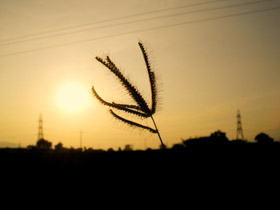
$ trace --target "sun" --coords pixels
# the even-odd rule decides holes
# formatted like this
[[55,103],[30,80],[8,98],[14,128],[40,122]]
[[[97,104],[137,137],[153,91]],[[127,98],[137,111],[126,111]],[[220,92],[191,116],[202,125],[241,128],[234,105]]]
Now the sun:
[[69,83],[64,85],[63,85],[59,90],[57,94],[57,101],[59,106],[63,109],[68,112],[75,112],[83,110],[90,102],[90,95],[86,88],[80,84],[76,83]]

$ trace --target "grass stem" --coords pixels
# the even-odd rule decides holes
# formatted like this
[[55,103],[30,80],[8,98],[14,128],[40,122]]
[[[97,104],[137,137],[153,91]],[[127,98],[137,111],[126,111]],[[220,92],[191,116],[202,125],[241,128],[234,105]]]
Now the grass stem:
[[152,115],[151,114],[151,118],[154,124],[156,130],[161,143],[163,149],[166,149],[166,147],[163,142],[158,129],[155,121]]

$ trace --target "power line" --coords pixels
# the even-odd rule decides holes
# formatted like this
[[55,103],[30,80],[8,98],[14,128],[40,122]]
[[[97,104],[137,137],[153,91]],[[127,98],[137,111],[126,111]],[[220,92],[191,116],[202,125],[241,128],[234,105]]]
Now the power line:
[[184,22],[180,23],[170,24],[161,26],[153,27],[126,32],[110,35],[87,39],[71,42],[55,45],[46,47],[31,49],[32,50],[19,51],[0,55],[0,58],[15,55],[28,53],[40,51],[48,49],[51,49],[66,46],[93,41],[114,37],[127,35],[135,33],[150,31],[160,29],[166,28],[179,26],[181,25],[185,25],[203,22],[217,20],[225,18],[234,17],[252,14],[280,9],[280,5],[279,7],[268,8],[259,10],[256,10],[244,12],[228,15],[224,15],[210,18],[206,18],[197,20]]
[[150,11],[148,12],[141,13],[120,17],[109,19],[98,21],[82,24],[65,27],[60,28],[52,30],[45,31],[37,33],[29,34],[16,37],[13,38],[0,40],[0,42],[4,42],[16,40],[31,37],[38,36],[51,33],[67,30],[89,26],[93,25],[106,23],[109,22],[116,21],[129,18],[133,18],[141,16],[147,15],[164,12],[169,11],[186,8],[204,5],[224,1],[229,1],[227,0],[211,0],[213,1],[209,1],[200,3],[192,4],[181,6],[163,9]]
[[[100,26],[92,28],[83,29],[70,32],[66,32],[53,34],[44,36],[27,39],[8,42],[0,44],[0,46],[5,46],[15,44],[24,43],[26,42],[40,40],[49,38],[56,37],[73,34],[83,32],[106,28],[115,27],[121,25],[130,24],[147,21],[159,19],[172,17],[184,15],[193,14],[198,13],[211,11],[224,9],[238,7],[252,5],[261,3],[265,3],[271,1],[276,1],[274,0],[270,0],[262,1],[264,0],[259,0],[257,1],[249,2],[238,4],[224,6],[220,7],[196,10],[192,11],[179,13],[175,14],[159,16],[137,20],[132,21],[128,21],[116,24],[116,23],[111,24],[103,26]],[[218,2],[216,1],[211,1],[211,3]]]

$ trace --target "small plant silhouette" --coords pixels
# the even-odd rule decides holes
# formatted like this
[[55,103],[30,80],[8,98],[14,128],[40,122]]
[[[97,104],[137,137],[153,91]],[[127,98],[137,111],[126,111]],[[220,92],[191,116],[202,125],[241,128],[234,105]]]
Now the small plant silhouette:
[[[137,105],[122,104],[113,102],[111,103],[106,101],[98,95],[93,85],[92,87],[93,95],[97,98],[99,102],[111,108],[110,113],[117,119],[131,126],[141,128],[149,131],[152,133],[157,133],[163,149],[165,146],[163,142],[158,129],[155,121],[152,114],[155,114],[157,105],[158,98],[156,80],[155,73],[151,70],[151,66],[145,49],[142,43],[138,42],[140,48],[144,58],[149,79],[151,92],[151,106],[150,108],[144,98],[137,89],[121,72],[118,67],[114,64],[107,55],[105,59],[99,58],[101,57],[96,56],[97,61],[98,61],[108,68],[118,79],[122,85],[136,103]],[[124,118],[116,114],[112,109],[120,110],[133,115],[138,116],[142,118],[151,118],[155,128],[152,128],[135,122]]]

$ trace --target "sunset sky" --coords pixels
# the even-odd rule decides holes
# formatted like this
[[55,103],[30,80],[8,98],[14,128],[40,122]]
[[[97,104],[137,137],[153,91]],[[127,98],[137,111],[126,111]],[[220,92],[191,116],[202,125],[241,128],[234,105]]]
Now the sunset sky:
[[[36,144],[38,132],[38,123],[40,112],[43,117],[44,138],[56,145],[59,141],[66,147],[80,147],[80,130],[82,130],[83,146],[101,149],[124,147],[125,144],[132,144],[135,149],[158,148],[160,144],[157,136],[146,131],[131,128],[113,118],[106,107],[100,104],[90,93],[93,84],[99,94],[108,101],[123,102],[132,102],[114,76],[93,57],[108,55],[132,81],[150,102],[150,94],[144,61],[137,41],[142,41],[148,50],[152,65],[158,77],[160,102],[158,111],[154,116],[164,142],[170,147],[184,139],[191,137],[206,136],[219,129],[226,133],[229,139],[235,139],[237,126],[236,110],[240,109],[245,140],[252,141],[258,133],[265,132],[276,140],[280,139],[280,0],[118,0],[47,0],[0,0],[0,146],[19,146],[23,147]],[[150,118],[139,122],[153,127]],[[140,121],[130,116],[123,115],[130,119]]]

